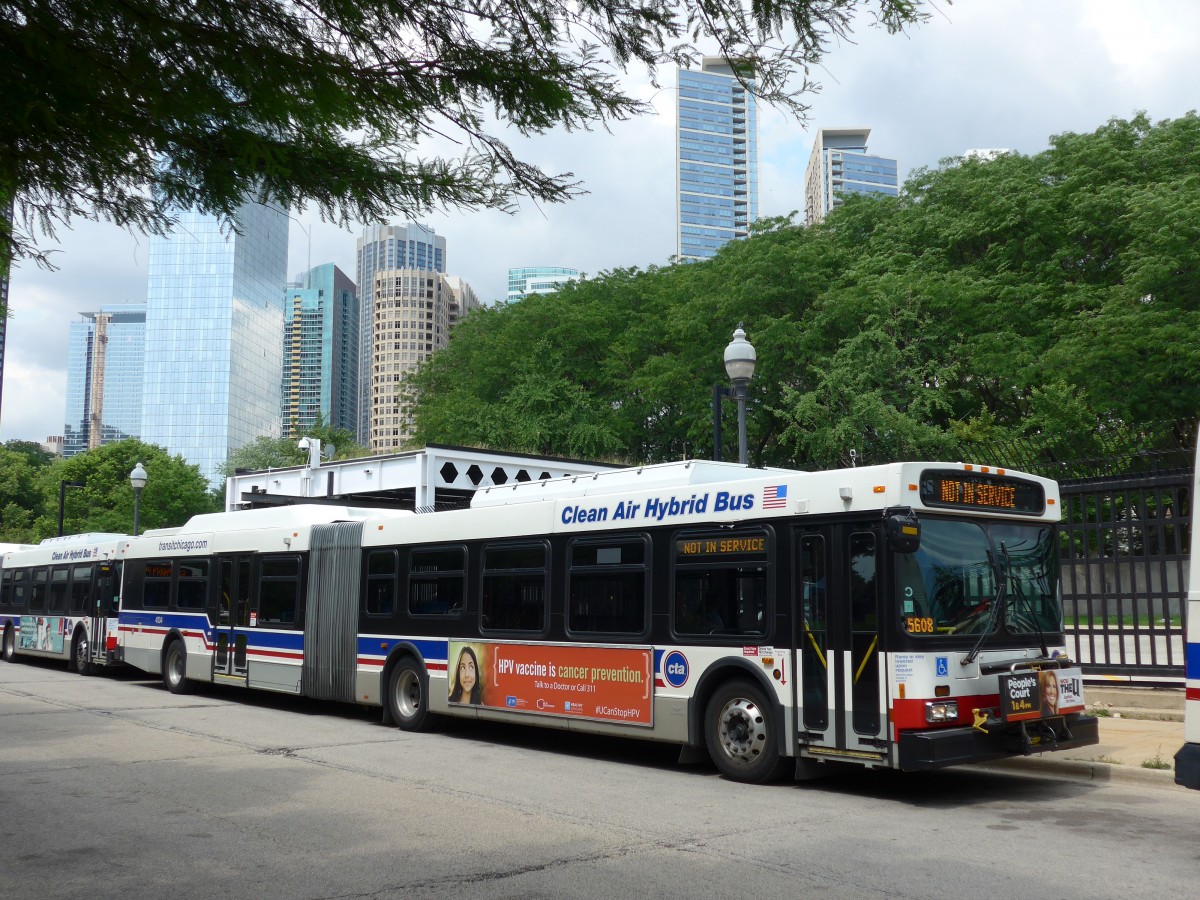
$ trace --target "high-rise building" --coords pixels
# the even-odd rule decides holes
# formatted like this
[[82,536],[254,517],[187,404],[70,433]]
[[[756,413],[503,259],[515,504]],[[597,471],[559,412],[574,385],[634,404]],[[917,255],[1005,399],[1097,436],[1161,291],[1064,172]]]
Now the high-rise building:
[[870,128],[842,128],[838,129],[821,129],[817,133],[805,176],[805,225],[813,225],[822,221],[831,210],[842,204],[844,195],[855,193],[898,196],[898,160],[867,154],[867,142],[870,132]]
[[393,451],[405,446],[411,435],[413,422],[411,404],[401,389],[406,376],[434,352],[446,346],[452,326],[480,304],[474,290],[460,278],[424,269],[386,269],[375,274],[371,378],[370,447],[375,452]]
[[401,226],[377,225],[366,228],[356,242],[356,281],[360,305],[359,388],[357,441],[365,445],[371,441],[371,410],[373,395],[373,354],[372,347],[375,299],[374,290],[376,273],[384,270],[407,269],[441,273],[446,272],[446,239],[436,235],[433,229],[415,222]]
[[750,225],[758,219],[758,166],[756,97],[737,78],[732,64],[727,58],[705,56],[700,70],[678,70],[677,118],[677,255],[685,261],[712,257],[728,241],[747,237]]
[[284,287],[287,281],[288,215],[281,209],[248,202],[237,212],[238,233],[223,227],[216,217],[191,210],[181,212],[171,234],[151,238],[148,263],[142,439],[182,455],[213,483],[220,482],[219,468],[233,451],[261,435],[280,435],[280,413]]
[[[3,389],[4,355],[6,336],[6,327],[8,311],[9,275],[8,266],[0,260],[0,403],[2,403]],[[10,227],[12,222],[13,206],[11,198],[6,202],[0,197],[0,227]]]
[[565,283],[579,277],[579,271],[571,268],[555,267],[522,267],[508,269],[507,302],[517,302],[529,294],[554,292]]
[[66,412],[61,455],[68,456],[141,434],[145,351],[146,305],[141,303],[103,306],[98,311],[81,313],[81,321],[70,323],[67,366]]
[[354,283],[335,265],[331,263],[312,268],[286,289],[283,358],[282,432],[285,438],[312,427],[320,420],[331,427],[345,429],[356,435],[358,424],[358,397],[360,324],[357,294]]

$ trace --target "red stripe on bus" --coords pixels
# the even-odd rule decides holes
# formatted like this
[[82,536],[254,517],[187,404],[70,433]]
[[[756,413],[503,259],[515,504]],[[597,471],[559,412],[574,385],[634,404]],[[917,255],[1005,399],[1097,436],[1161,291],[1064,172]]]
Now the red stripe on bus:
[[1200,688],[1187,687],[1185,693],[1186,700],[1195,701],[1200,701]]

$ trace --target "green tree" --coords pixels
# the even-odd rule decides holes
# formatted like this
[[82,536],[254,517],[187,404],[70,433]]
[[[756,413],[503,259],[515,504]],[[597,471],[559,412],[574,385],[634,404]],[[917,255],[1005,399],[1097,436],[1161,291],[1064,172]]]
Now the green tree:
[[[247,197],[290,207],[312,201],[333,221],[419,215],[442,206],[508,207],[518,195],[556,203],[581,191],[571,173],[552,174],[517,156],[506,142],[508,135],[535,136],[556,128],[591,128],[651,111],[620,82],[626,69],[693,63],[710,44],[754,74],[758,96],[804,114],[803,95],[817,88],[806,76],[831,44],[848,35],[854,15],[868,10],[876,24],[896,32],[927,17],[921,0],[755,0],[748,8],[736,0],[684,0],[631,4],[610,0],[576,3],[559,0],[416,0],[403,4],[382,0],[0,0],[0,43],[6,60],[0,78],[0,197],[16,195],[18,208],[17,256],[33,253],[32,228],[50,230],[76,216],[100,216],[124,226],[160,231],[169,225],[172,208],[192,205],[230,217]],[[12,256],[11,235],[0,230],[0,259]],[[456,147],[454,158],[438,156],[437,144]]]
[[272,437],[263,434],[234,451],[220,469],[221,474],[228,478],[240,470],[253,471],[264,471],[275,468],[303,465],[308,457],[307,451],[301,450],[298,445],[300,439],[306,437],[318,438],[322,443],[322,450],[333,448],[333,458],[342,459],[359,457],[369,455],[369,450],[355,442],[353,434],[346,429],[329,426],[320,419],[313,427],[301,431],[294,437]]
[[726,383],[719,354],[740,321],[759,352],[748,423],[751,462],[806,468],[845,464],[853,448],[866,463],[931,455],[964,459],[1018,443],[1050,462],[1093,455],[1119,435],[1154,435],[1143,423],[1195,419],[1200,399],[1200,174],[1200,117],[1192,113],[1175,120],[1115,119],[1090,134],[1058,134],[1043,154],[945,160],[939,168],[914,172],[898,198],[851,197],[820,226],[802,230],[781,219],[762,223],[748,240],[729,243],[712,260],[641,271],[611,272],[468,319],[415,376],[417,437],[424,442],[471,443],[521,451],[656,461],[711,453],[711,385]]
[[40,488],[41,474],[50,464],[53,457],[36,443],[21,441],[9,441],[0,446],[0,541],[16,543],[32,543],[37,535],[36,522],[43,513],[43,498]]
[[68,487],[64,495],[64,533],[100,532],[131,533],[133,525],[134,494],[128,475],[140,461],[148,473],[147,483],[141,494],[139,510],[140,530],[181,525],[195,514],[216,511],[205,480],[197,466],[189,464],[180,456],[171,456],[163,448],[129,438],[67,458],[59,458],[41,473],[42,513],[36,525],[39,539],[56,534],[60,484],[64,481],[82,482],[84,487]]

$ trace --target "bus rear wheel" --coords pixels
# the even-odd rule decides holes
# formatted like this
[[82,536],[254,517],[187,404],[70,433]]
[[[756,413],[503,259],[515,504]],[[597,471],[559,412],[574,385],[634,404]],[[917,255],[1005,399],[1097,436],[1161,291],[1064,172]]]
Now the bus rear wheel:
[[0,654],[2,654],[3,660],[10,663],[15,661],[16,638],[14,629],[10,626],[4,630],[2,647]]
[[707,705],[705,719],[705,738],[710,757],[724,776],[736,781],[761,784],[777,779],[787,764],[779,755],[774,710],[761,690],[748,680],[738,679],[726,683],[717,689]]
[[90,659],[90,645],[85,632],[80,629],[75,638],[72,651],[72,666],[79,675],[86,676],[92,674],[92,665]]
[[181,640],[175,638],[168,647],[164,656],[162,674],[164,687],[172,694],[185,694],[189,692],[189,686],[186,676],[186,650]]
[[410,657],[405,657],[398,662],[393,669],[389,680],[388,701],[390,714],[393,721],[401,730],[417,732],[425,728],[429,717],[428,704],[428,683],[427,676],[422,666]]

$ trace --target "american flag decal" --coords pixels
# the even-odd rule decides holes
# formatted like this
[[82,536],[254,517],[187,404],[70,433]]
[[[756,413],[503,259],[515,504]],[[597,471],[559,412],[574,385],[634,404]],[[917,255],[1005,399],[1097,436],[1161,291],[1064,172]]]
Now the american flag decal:
[[785,508],[787,503],[787,485],[767,486],[764,491],[762,507],[765,509],[774,509]]

